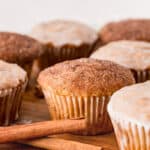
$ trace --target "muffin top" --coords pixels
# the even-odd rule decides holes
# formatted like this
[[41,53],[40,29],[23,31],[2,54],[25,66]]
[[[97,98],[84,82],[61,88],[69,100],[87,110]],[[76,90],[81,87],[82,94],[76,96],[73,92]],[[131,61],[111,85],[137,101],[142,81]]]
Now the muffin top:
[[38,57],[44,52],[43,48],[44,48],[42,44],[41,44],[37,41],[27,36],[15,33],[5,32],[0,32],[0,59],[2,59],[2,60],[14,63],[18,63],[20,64],[28,62],[33,60],[34,59]]
[[43,88],[42,89],[48,88],[54,92],[59,95],[64,95],[85,96],[105,96],[110,95],[115,91],[119,89],[124,86],[129,85],[134,83],[134,79],[131,72],[127,69],[121,66],[109,61],[101,61],[93,59],[85,58],[75,60],[62,62],[46,69],[40,73],[38,80],[39,85]]
[[127,19],[129,20],[124,20],[117,22],[113,22],[109,23],[103,27],[100,31],[100,33],[101,39],[103,43],[107,43],[112,41],[121,40],[137,40],[146,41],[150,41],[150,19]]
[[70,45],[79,46],[82,44],[92,44],[97,40],[98,36],[98,35],[95,30],[94,30],[86,25],[83,24],[78,22],[73,21],[61,20],[55,20],[53,21],[48,21],[50,22],[40,24],[34,27],[30,35],[42,42],[46,44],[50,44],[49,43],[56,47],[59,47],[70,44]]
[[16,64],[7,63],[1,60],[0,61],[0,90],[12,88],[18,86],[21,82],[25,82],[25,81],[27,78],[27,73],[20,67]]
[[112,42],[108,44],[107,45],[100,48],[95,52],[91,55],[91,58],[108,60],[111,61],[115,62],[126,67],[130,69],[141,70],[150,69],[150,43],[146,42],[134,41],[115,41],[117,42]]
[[121,118],[127,121],[129,121],[140,124],[141,125],[146,125],[150,126],[150,81],[147,81],[147,82],[134,85],[123,88],[115,93],[112,97],[110,101],[108,106],[108,110],[110,114],[111,115],[118,118],[118,119]]

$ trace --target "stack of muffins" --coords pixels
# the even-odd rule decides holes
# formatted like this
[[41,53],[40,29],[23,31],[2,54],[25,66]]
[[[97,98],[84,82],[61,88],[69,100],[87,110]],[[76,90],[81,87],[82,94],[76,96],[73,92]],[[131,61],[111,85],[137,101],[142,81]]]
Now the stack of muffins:
[[[27,84],[27,82],[30,77],[31,73],[32,63],[36,58],[40,57],[43,53],[44,46],[34,39],[30,37],[23,35],[15,33],[5,32],[0,32],[0,78],[1,76],[0,85],[0,100],[1,98],[0,105],[0,125],[8,125],[13,122],[19,117],[22,100],[22,96],[25,90],[25,88]],[[16,63],[17,64],[12,64],[12,63]],[[17,66],[20,65],[21,67]],[[21,69],[24,68],[25,70]]]
[[[121,150],[150,150],[150,123],[149,125],[150,117],[149,115],[150,111],[150,80],[150,65],[150,20],[142,19],[136,19],[134,20],[125,20],[118,22],[110,23],[106,25],[98,32],[84,24],[78,22],[72,21],[57,20],[44,23],[35,26],[29,36],[14,33],[4,32],[0,32],[0,74],[1,78],[0,85],[1,108],[0,109],[0,125],[8,125],[18,118],[20,112],[21,102],[21,97],[27,84],[27,80],[38,77],[37,81],[44,94],[52,119],[80,119],[85,118],[87,127],[84,131],[75,132],[75,134],[92,135],[111,132],[114,127],[118,142]],[[107,104],[109,113],[107,113]]]

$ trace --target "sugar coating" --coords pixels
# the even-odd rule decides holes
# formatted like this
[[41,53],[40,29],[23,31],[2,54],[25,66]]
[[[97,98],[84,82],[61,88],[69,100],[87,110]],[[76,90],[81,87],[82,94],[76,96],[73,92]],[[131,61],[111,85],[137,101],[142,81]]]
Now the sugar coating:
[[133,122],[142,125],[146,126],[145,125],[150,127],[150,81],[146,81],[148,82],[133,85],[123,88],[115,93],[112,97],[108,106],[108,110],[110,114],[111,115],[116,118],[120,118],[130,122]]
[[101,42],[106,44],[112,41],[125,40],[131,40],[148,41],[149,43],[150,39],[150,19],[125,19],[127,20],[123,20],[115,22],[111,22],[105,25],[104,27],[100,29],[100,33],[99,33],[101,38]]
[[4,62],[5,61],[0,60],[0,90],[11,88],[18,86],[20,83],[25,81],[27,76],[27,73],[20,67],[16,64],[12,64]]
[[150,43],[146,42],[142,42],[138,41],[139,42],[133,41],[129,41],[126,40],[122,41],[112,42],[108,44],[107,45],[100,48],[94,53],[91,56],[91,58],[95,58],[96,59],[113,61],[114,62],[124,66],[130,69],[141,70],[150,69]]
[[47,44],[50,43],[57,47],[60,47],[66,44],[71,44],[76,46],[80,46],[82,44],[92,44],[98,39],[98,35],[95,30],[89,27],[88,26],[78,22],[73,21],[57,20],[53,20],[55,21],[51,21],[44,23],[40,24],[34,27],[30,35],[35,38],[42,42]]
[[132,74],[130,70],[124,67],[109,61],[101,61],[93,59],[85,58],[75,60],[62,62],[55,65],[46,69],[40,73],[38,80],[39,83],[42,88],[51,88],[56,94],[61,95],[65,95],[84,96],[109,96],[115,91],[127,85],[133,84],[134,83],[134,79]]
[[22,65],[26,63],[31,62],[35,59],[42,55],[43,54],[45,49],[43,45],[39,42],[32,38],[28,36],[16,33],[6,32],[0,32],[0,59],[11,63],[16,63],[20,65]]

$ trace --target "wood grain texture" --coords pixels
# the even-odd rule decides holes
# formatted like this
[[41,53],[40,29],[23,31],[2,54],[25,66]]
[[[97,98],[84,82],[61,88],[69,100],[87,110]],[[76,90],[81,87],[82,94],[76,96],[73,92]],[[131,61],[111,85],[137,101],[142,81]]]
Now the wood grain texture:
[[[102,150],[102,147],[101,146],[97,146],[90,144],[83,143],[75,141],[60,139],[62,138],[51,138],[53,137],[49,138],[48,137],[39,139],[34,140],[22,141],[20,143],[31,145],[37,147],[43,148],[45,149],[60,150],[60,149],[63,150]],[[60,147],[61,145],[61,149]]]
[[[22,124],[34,122],[45,121],[50,119],[50,118],[47,106],[44,100],[43,99],[39,99],[33,96],[34,95],[30,92],[28,92],[24,97],[23,105],[22,110],[22,115],[20,120],[15,123],[18,124]],[[110,134],[101,135],[95,136],[81,136],[68,134],[64,134],[58,135],[50,136],[51,138],[45,138],[42,141],[42,145],[39,147],[43,148],[41,147],[46,144],[47,141],[50,139],[56,138],[62,140],[68,140],[72,142],[79,142],[85,144],[101,147],[104,149],[102,150],[118,150],[117,145],[114,134],[112,133]],[[0,144],[0,149],[7,150],[11,149],[13,145],[13,150],[18,150],[22,149],[24,150],[26,149],[31,150],[35,150],[35,149],[39,150],[38,148],[28,147],[24,146],[26,145],[17,144]],[[59,148],[58,146],[57,149],[59,150],[59,149],[61,150],[61,143]],[[43,142],[45,139],[46,141],[46,142]],[[51,150],[55,150],[54,148]],[[27,144],[31,145],[30,143]],[[53,142],[53,140],[50,141]],[[32,141],[33,143],[33,140]]]

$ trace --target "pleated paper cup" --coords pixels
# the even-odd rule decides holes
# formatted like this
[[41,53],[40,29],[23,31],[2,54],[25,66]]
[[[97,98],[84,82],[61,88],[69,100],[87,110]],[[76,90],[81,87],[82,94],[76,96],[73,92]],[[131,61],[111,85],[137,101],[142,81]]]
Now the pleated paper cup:
[[25,88],[27,84],[27,78],[26,81],[23,83],[21,83],[16,87],[8,89],[0,90],[0,126],[4,126],[8,125],[18,119],[20,115],[21,106],[22,102],[22,96],[25,90]]
[[148,80],[150,80],[150,70],[142,70],[144,71],[136,70],[132,70],[132,72],[135,78],[136,82],[137,83],[144,82]]
[[58,48],[60,47],[57,48],[51,45],[46,46],[48,47],[48,56],[47,54],[48,58],[47,58],[49,61],[49,65],[54,64],[58,62],[65,61],[65,60],[69,60],[83,57],[88,57],[90,54],[92,50],[93,46],[91,45],[86,44],[82,44],[82,45],[78,47],[71,45],[66,45],[62,47]]
[[86,119],[87,127],[85,130],[86,131],[76,132],[76,134],[91,135],[95,135],[100,133],[104,133],[112,131],[112,125],[110,119],[106,110],[110,97],[108,96],[99,97],[97,96],[81,97],[83,96],[61,96],[57,95],[51,90],[45,90],[43,91],[46,98],[46,103],[47,101],[48,106],[52,119],[56,120],[59,119],[80,119],[84,118]]
[[70,45],[68,44],[61,47],[56,47],[54,46],[50,43],[46,45],[47,49],[47,50],[44,55],[43,55],[37,60],[39,65],[40,66],[44,68],[40,68],[41,70],[49,66],[62,61],[75,59],[83,57],[89,57],[89,56],[95,48],[95,46],[97,42],[96,43],[92,45],[88,44],[83,44],[79,46]]
[[135,124],[134,122],[130,122],[122,119],[120,118],[116,118],[115,116],[111,116],[111,118],[115,132],[118,143],[120,150],[150,150],[150,127],[141,125],[139,124]]

